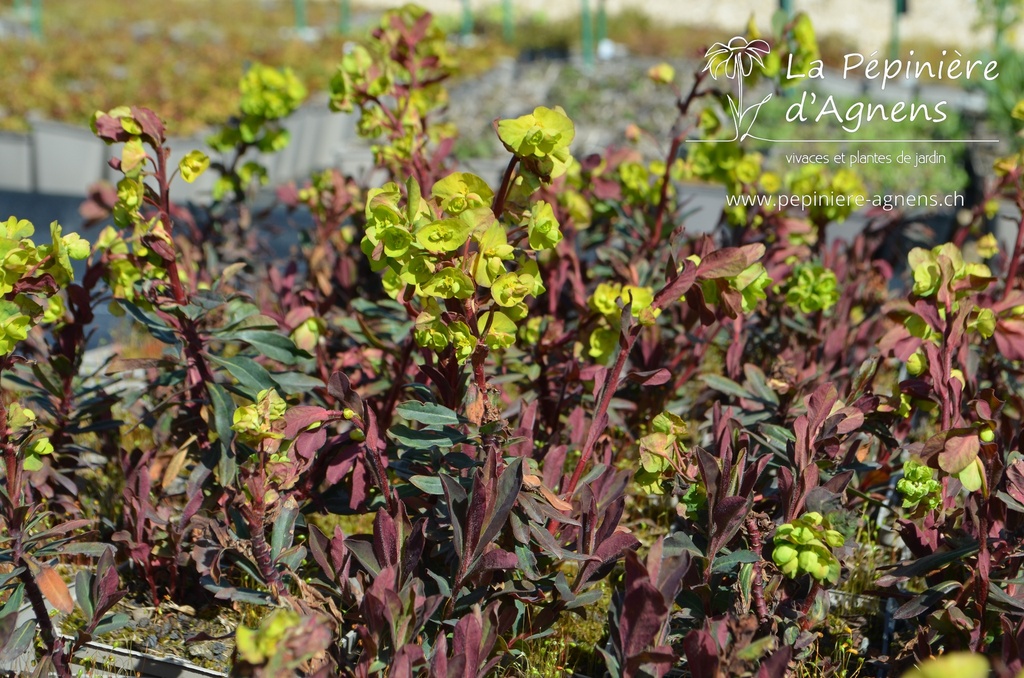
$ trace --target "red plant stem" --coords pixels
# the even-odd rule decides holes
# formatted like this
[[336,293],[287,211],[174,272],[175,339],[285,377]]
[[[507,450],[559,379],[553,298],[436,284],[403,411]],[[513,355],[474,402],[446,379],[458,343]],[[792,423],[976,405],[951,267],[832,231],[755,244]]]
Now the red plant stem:
[[[642,325],[632,325],[626,335],[625,346],[621,346],[614,365],[607,375],[596,410],[591,421],[591,427],[587,434],[582,452],[568,486],[563,489],[563,495],[570,496],[574,492],[593,453],[594,447],[599,436],[603,433],[604,427],[600,425],[610,405],[611,400],[617,390],[621,373],[643,327]],[[669,300],[657,298],[662,294],[658,293],[651,307],[652,311],[663,308]],[[683,294],[687,290],[680,290],[678,294]],[[672,280],[666,284],[671,285]]]
[[747,529],[751,544],[751,549],[760,559],[753,564],[753,571],[751,591],[755,608],[759,622],[764,623],[769,617],[764,595],[762,565],[760,560],[762,553],[762,540],[756,517],[749,515],[746,520]]
[[[486,357],[486,353],[475,354],[472,359],[473,370],[477,388],[479,392],[479,397],[483,398],[486,397],[487,387],[487,383],[484,368],[484,361]],[[479,359],[477,355],[481,356]]]
[[816,579],[812,579],[812,585],[806,600],[805,604],[801,607],[799,616],[802,618],[802,622],[801,626],[806,629],[808,624],[807,616],[816,599],[818,592],[822,589],[820,582]]
[[21,541],[22,535],[20,526],[15,534],[14,561],[24,570],[17,576],[25,588],[25,593],[28,598],[40,629],[40,635],[46,650],[47,655],[51,660],[59,677],[63,678],[71,678],[71,673],[62,651],[62,646],[59,642],[42,594],[31,571],[29,562],[26,560]]
[[951,310],[947,308],[947,315],[945,323],[943,342],[941,349],[943,376],[945,381],[939,385],[941,389],[942,411],[942,424],[943,430],[948,430],[952,424],[954,412],[952,378],[952,347],[949,346],[953,320],[950,318]]
[[1010,261],[1002,297],[1004,300],[1016,281],[1017,272],[1022,251],[1024,247],[1024,195],[1018,194],[1016,204],[1022,215],[1018,225],[1018,231],[1014,250]]
[[594,447],[598,438],[603,432],[603,427],[598,424],[603,418],[617,389],[620,375],[639,334],[639,327],[629,333],[625,347],[621,347],[615,363],[606,377],[597,409],[596,409],[579,459],[569,484],[562,492],[567,496],[571,496],[575,490],[592,455]]
[[245,513],[247,519],[253,555],[260,573],[271,589],[277,599],[288,592],[284,583],[280,573],[274,565],[272,553],[266,541],[264,532],[265,528],[266,509],[265,500],[265,482],[258,482],[253,488],[253,498]]
[[[167,172],[167,160],[170,150],[161,146],[156,149],[158,162],[157,177],[160,194],[160,218],[168,237],[172,235],[173,223],[170,213],[169,186],[169,178]],[[177,267],[176,258],[172,258],[167,265],[169,278],[176,303],[183,306],[187,303],[187,298],[180,280],[180,275]]]
[[[3,454],[5,466],[8,498],[12,506],[16,505],[21,499],[19,468],[17,462],[17,452],[14,445],[9,441],[8,418],[7,407],[2,398],[2,391],[0,391],[0,448]],[[3,368],[0,364],[0,377],[2,377]],[[9,525],[9,529],[13,532],[13,525]]]
[[503,175],[502,181],[498,192],[495,196],[492,207],[492,211],[495,217],[499,219],[504,210],[504,207],[512,182],[516,166],[519,160],[517,156],[512,156]]
[[661,185],[658,205],[653,224],[648,235],[648,239],[645,245],[645,249],[653,250],[660,240],[668,199],[668,192],[671,179],[670,174],[673,162],[677,154],[684,137],[684,132],[673,137],[667,157]]
[[[672,164],[686,135],[686,130],[673,137],[665,164],[657,209],[652,227],[643,248],[650,251],[657,245],[660,238],[668,202],[667,198],[671,177]],[[681,97],[677,102],[678,115],[680,119],[687,115],[690,107],[695,100],[707,93],[697,91],[706,76],[706,72],[702,72],[696,74],[689,92],[685,98]]]

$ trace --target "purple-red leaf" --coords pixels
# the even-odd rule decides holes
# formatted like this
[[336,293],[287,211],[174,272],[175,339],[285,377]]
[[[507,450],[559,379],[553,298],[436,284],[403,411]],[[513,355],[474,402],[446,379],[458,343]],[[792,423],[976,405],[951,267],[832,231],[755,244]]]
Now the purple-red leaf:
[[726,546],[739,529],[748,512],[752,501],[752,497],[733,497],[722,498],[715,507],[712,514],[712,530],[708,553],[709,559],[713,559],[716,553]]
[[484,571],[495,570],[508,570],[515,569],[518,565],[518,557],[513,553],[501,549],[495,548],[482,556],[476,569]]
[[143,107],[133,106],[131,109],[131,116],[140,126],[144,135],[148,136],[157,146],[164,142],[165,128],[162,122],[155,112],[147,108]]
[[622,617],[619,623],[620,648],[627,660],[641,653],[657,638],[668,615],[668,606],[661,593],[651,581],[646,570],[634,551],[626,552],[626,592],[622,608]]
[[297,406],[289,408],[284,417],[286,426],[285,425],[284,436],[289,439],[293,439],[301,432],[305,430],[314,424],[325,421],[328,417],[328,410],[317,406]]
[[383,509],[379,509],[375,518],[374,526],[373,552],[381,566],[392,566],[398,564],[399,554],[398,533],[394,519]]
[[465,660],[464,675],[468,678],[475,678],[477,669],[480,663],[480,649],[482,638],[482,614],[477,606],[472,611],[459,620],[453,632],[452,644],[454,657],[463,656]]
[[672,377],[671,371],[661,368],[656,370],[641,372],[633,372],[628,375],[628,379],[643,386],[659,386],[668,382]]
[[701,263],[697,268],[697,276],[703,280],[710,280],[718,278],[725,278],[737,276],[763,256],[766,248],[763,244],[752,244],[740,247],[719,249],[711,252],[702,258]]
[[580,572],[576,590],[587,583],[590,577],[604,566],[620,558],[622,554],[630,552],[638,547],[640,542],[634,535],[627,532],[615,532],[599,544],[592,555],[593,559],[586,563]]
[[676,301],[681,297],[686,294],[696,280],[698,267],[693,265],[688,264],[680,274],[669,282],[656,294],[652,304],[652,308],[659,309],[664,309],[667,305]]
[[938,456],[938,464],[941,469],[952,475],[958,474],[972,464],[978,456],[980,451],[980,440],[977,432],[971,430],[959,435],[951,435],[946,438],[943,450]]
[[707,630],[693,630],[684,637],[683,646],[684,652],[687,658],[687,664],[692,676],[701,676],[714,677],[719,675],[718,668],[720,663],[717,645],[712,635]]

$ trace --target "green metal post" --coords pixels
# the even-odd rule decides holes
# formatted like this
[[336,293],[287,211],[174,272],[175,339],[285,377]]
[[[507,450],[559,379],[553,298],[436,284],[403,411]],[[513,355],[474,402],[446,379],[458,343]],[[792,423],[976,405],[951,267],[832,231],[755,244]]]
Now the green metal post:
[[607,28],[607,23],[606,0],[598,0],[596,36],[597,43],[599,44],[608,37]]
[[898,59],[899,53],[899,28],[900,6],[900,0],[894,0],[893,3],[892,26],[891,34],[890,59]]
[[473,30],[473,17],[470,5],[470,0],[463,0],[462,3],[463,11],[461,33],[463,37],[469,36]]
[[503,37],[506,43],[511,43],[514,39],[514,13],[513,11],[512,0],[503,0],[502,4],[503,12]]
[[306,0],[294,0],[296,29],[302,30],[307,27]]
[[349,33],[350,23],[351,18],[350,13],[351,10],[350,5],[350,0],[340,0],[340,7],[338,25],[338,31],[343,34]]
[[590,9],[589,0],[581,0],[582,43],[583,57],[584,65],[588,67],[592,66],[594,61],[594,51],[593,28]]
[[32,5],[32,32],[37,39],[42,39],[43,35],[43,25],[42,4],[42,0],[33,0]]

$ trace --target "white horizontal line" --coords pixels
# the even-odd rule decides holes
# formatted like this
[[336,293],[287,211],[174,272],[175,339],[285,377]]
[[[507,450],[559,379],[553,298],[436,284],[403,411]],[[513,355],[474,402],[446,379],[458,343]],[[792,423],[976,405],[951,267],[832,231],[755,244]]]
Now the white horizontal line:
[[866,143],[918,143],[941,144],[945,143],[966,144],[985,144],[1000,143],[999,139],[970,139],[966,140],[926,139],[815,139],[769,139],[748,135],[747,138],[774,143],[847,143],[851,144]]

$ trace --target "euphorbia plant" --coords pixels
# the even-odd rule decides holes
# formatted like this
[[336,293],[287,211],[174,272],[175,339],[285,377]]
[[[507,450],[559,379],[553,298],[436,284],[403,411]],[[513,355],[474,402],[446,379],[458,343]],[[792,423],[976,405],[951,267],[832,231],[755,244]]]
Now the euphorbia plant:
[[[105,615],[123,594],[110,550],[100,545],[78,543],[75,550],[67,548],[92,521],[60,517],[38,502],[29,475],[41,470],[54,449],[50,440],[39,432],[35,412],[10,399],[0,386],[0,453],[3,462],[0,489],[0,561],[7,566],[0,580],[0,589],[9,592],[0,614],[0,654],[15,657],[31,647],[37,624],[44,654],[36,674],[50,669],[62,677],[71,676],[70,657],[99,628],[112,629],[126,621]],[[33,241],[34,227],[30,222],[13,217],[0,224],[0,245],[4,267],[0,293],[0,381],[26,359],[15,351],[34,326],[47,319],[52,321],[63,306],[60,295],[74,279],[70,259],[83,259],[89,255],[89,244],[76,234],[63,235],[61,226],[55,221],[50,226],[51,243],[38,245]],[[87,621],[75,638],[63,638],[57,632],[45,603],[68,615],[76,607],[67,586],[54,566],[60,553],[72,551],[101,555],[95,579],[83,571],[79,578],[77,595]],[[26,597],[36,618],[17,628],[14,624],[20,607]]]

